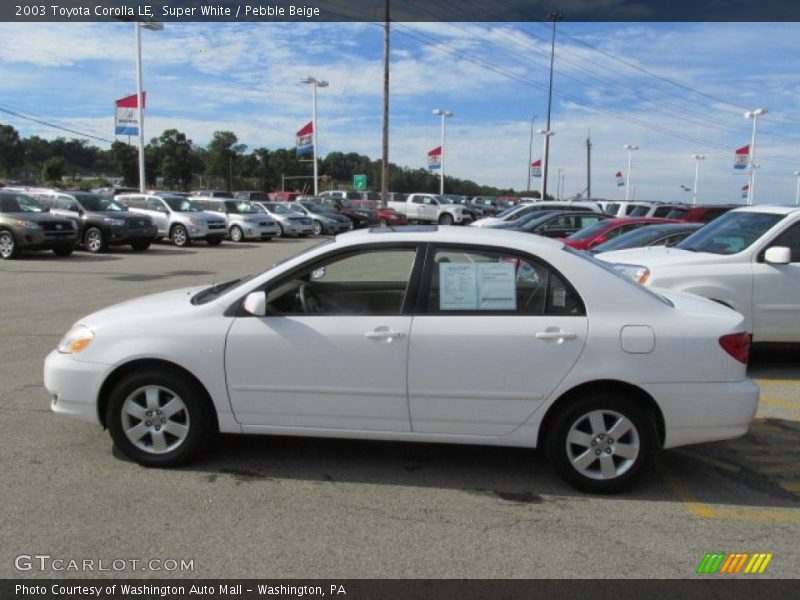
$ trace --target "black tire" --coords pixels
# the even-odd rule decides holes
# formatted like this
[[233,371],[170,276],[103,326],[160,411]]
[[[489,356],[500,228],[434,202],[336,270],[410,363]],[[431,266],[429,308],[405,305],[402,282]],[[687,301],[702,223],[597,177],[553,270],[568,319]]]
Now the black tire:
[[131,246],[133,250],[138,252],[145,251],[149,248],[151,244],[151,240],[138,240],[131,243]]
[[454,221],[453,216],[447,213],[440,215],[439,222],[439,224],[444,225],[452,225]]
[[178,224],[173,226],[170,232],[170,239],[173,244],[178,247],[185,247],[191,245],[191,240],[186,229],[183,225]]
[[[643,468],[651,459],[657,446],[657,435],[654,422],[648,412],[622,393],[607,391],[590,392],[566,403],[550,422],[546,443],[546,451],[549,459],[563,479],[572,486],[584,492],[607,494],[623,491],[633,483]],[[621,438],[616,440],[608,434],[614,432],[614,423],[620,421],[620,417],[626,419],[631,428],[623,433]],[[603,426],[597,432],[589,425],[589,414],[600,415]],[[577,436],[585,435],[586,443],[568,444],[568,436],[572,432]],[[584,455],[589,462],[576,466],[571,462]],[[604,463],[617,474],[604,474],[601,470]]]
[[221,244],[223,240],[222,238],[208,238],[206,241],[209,246],[217,246]]
[[58,257],[66,257],[72,254],[74,249],[73,246],[59,246],[61,247],[56,247],[52,249],[54,253]]
[[19,247],[12,232],[7,230],[0,230],[0,258],[5,259],[14,259],[18,257],[20,253]]
[[236,243],[244,241],[244,233],[240,226],[235,225],[230,228],[229,233],[230,240]]
[[316,220],[315,219],[312,223],[312,228],[313,234],[314,236],[318,236],[322,234],[323,232],[323,227],[321,222]]
[[[116,447],[127,457],[144,466],[151,467],[173,467],[190,462],[207,446],[214,433],[212,407],[205,392],[196,382],[177,372],[163,368],[155,368],[131,373],[116,384],[111,392],[106,412],[106,424]],[[158,389],[156,400],[160,410],[166,408],[168,403],[176,397],[183,403],[183,408],[172,415],[165,417],[166,411],[156,414],[155,410],[142,414],[141,419],[134,417],[126,410],[127,402],[135,403],[137,410],[150,410],[145,400],[145,388]],[[136,444],[126,433],[126,427],[129,431],[135,427],[145,432]],[[172,425],[184,426],[186,432],[181,438],[170,433]],[[166,444],[162,451],[156,451],[156,435]],[[164,426],[163,431],[154,429]]]
[[108,244],[105,233],[100,229],[96,227],[89,227],[85,232],[83,238],[83,244],[86,250],[92,253],[98,253],[105,252],[108,248]]

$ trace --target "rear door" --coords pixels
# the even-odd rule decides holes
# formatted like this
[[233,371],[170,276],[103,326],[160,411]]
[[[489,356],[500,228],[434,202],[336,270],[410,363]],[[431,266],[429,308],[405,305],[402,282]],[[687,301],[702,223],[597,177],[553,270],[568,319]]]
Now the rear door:
[[[408,366],[409,404],[413,431],[422,433],[485,436],[500,436],[510,433],[526,421],[574,366],[586,343],[587,319],[583,303],[567,280],[550,266],[536,259],[495,249],[444,245],[430,248],[411,332]],[[476,368],[476,357],[480,357],[480,368]]]

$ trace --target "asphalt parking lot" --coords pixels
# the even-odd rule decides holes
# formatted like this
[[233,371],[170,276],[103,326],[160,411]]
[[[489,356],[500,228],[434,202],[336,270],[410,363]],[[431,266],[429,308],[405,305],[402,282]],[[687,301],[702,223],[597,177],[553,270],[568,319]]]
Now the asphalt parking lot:
[[[2,487],[0,577],[114,576],[147,577],[426,578],[693,577],[706,552],[761,552],[775,554],[762,577],[797,577],[800,570],[800,354],[796,349],[757,349],[750,372],[762,389],[761,405],[750,433],[742,439],[663,452],[637,488],[621,496],[595,497],[575,492],[561,481],[539,452],[517,449],[267,437],[223,436],[203,461],[178,470],[144,469],[113,452],[109,437],[100,427],[50,415],[48,395],[42,385],[42,362],[64,332],[81,316],[110,304],[152,292],[230,279],[259,270],[315,242],[286,239],[280,241],[177,248],[159,243],[143,254],[120,248],[102,256],[79,252],[61,260],[46,252],[0,263],[2,334],[0,346],[0,424]],[[14,557],[42,553],[66,560],[192,560],[192,572],[128,569],[118,572],[17,571]]]

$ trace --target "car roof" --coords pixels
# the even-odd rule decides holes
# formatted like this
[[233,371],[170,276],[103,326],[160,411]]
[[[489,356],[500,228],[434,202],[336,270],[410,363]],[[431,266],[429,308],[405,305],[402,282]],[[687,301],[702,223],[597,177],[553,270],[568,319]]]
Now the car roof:
[[755,212],[776,214],[785,215],[791,214],[800,211],[800,206],[794,205],[754,205],[752,206],[747,206],[735,209],[731,212]]
[[409,242],[451,243],[477,245],[491,245],[516,247],[521,246],[541,246],[553,249],[563,248],[564,244],[551,239],[516,231],[487,228],[452,226],[426,225],[422,226],[404,226],[391,228],[381,227],[355,230],[337,235],[336,240],[348,244],[391,242]]

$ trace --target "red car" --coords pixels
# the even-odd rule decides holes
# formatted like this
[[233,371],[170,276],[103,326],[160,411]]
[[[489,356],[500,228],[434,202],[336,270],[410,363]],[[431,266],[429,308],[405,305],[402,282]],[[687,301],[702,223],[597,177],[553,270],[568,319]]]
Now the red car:
[[381,207],[380,201],[371,199],[351,200],[354,205],[370,209],[376,212],[382,226],[398,226],[407,225],[408,221],[405,215],[393,209],[389,208]]
[[633,217],[634,218],[622,217],[608,219],[598,222],[577,232],[562,240],[566,244],[576,249],[587,250],[629,231],[646,225],[664,223],[677,223],[682,222],[676,219]]
[[677,206],[664,216],[670,219],[678,219],[685,222],[690,222],[707,223],[730,210],[744,206],[740,204],[728,204],[724,205],[697,205]]

